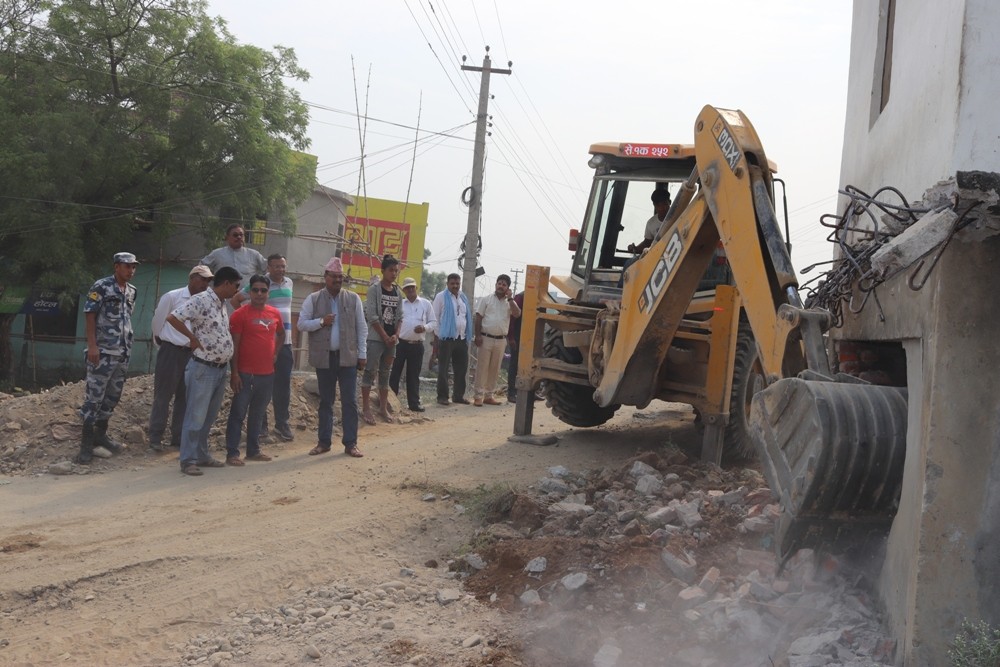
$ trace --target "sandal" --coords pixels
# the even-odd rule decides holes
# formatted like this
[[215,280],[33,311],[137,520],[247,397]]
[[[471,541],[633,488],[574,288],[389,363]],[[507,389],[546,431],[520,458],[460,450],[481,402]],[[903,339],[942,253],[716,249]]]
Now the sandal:
[[267,462],[272,461],[272,457],[262,452],[250,456],[246,456],[246,460],[252,461]]
[[364,456],[356,446],[352,446],[354,447],[349,447],[345,448],[345,453],[352,457],[360,458]]
[[199,476],[203,474],[203,472],[197,465],[193,464],[186,464],[181,467],[182,474],[193,476]]
[[226,459],[226,464],[230,466],[236,466],[236,467],[245,465],[244,461],[237,456],[235,457],[230,457]]
[[196,464],[197,466],[213,468],[221,468],[225,466],[224,462],[214,459],[208,459],[203,461],[200,461]]
[[317,455],[326,453],[330,451],[331,447],[325,447],[318,445],[308,452],[309,455]]

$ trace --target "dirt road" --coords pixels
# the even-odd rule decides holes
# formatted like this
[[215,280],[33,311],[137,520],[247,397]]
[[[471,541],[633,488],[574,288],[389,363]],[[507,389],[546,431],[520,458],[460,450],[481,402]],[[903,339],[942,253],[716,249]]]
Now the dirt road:
[[[437,590],[459,587],[443,568],[426,567],[427,560],[443,562],[473,533],[474,523],[449,501],[422,501],[427,492],[457,491],[506,480],[518,486],[536,482],[552,464],[587,470],[617,464],[641,448],[694,436],[690,412],[667,412],[668,421],[623,433],[614,424],[643,422],[645,415],[624,410],[602,431],[568,430],[542,409],[536,412],[536,433],[559,433],[560,444],[548,448],[508,443],[514,407],[432,406],[421,423],[367,427],[360,436],[365,458],[352,460],[336,450],[324,456],[307,456],[315,434],[301,431],[295,442],[269,448],[276,461],[210,471],[198,479],[179,475],[175,454],[136,458],[134,467],[101,474],[5,478],[0,489],[0,663],[18,665],[71,664],[190,664],[198,661],[182,654],[196,636],[206,637],[259,610],[277,608],[297,592],[312,592],[350,601],[343,590],[375,591],[367,605],[358,604],[352,625],[330,616],[331,646],[313,657],[314,664],[387,665],[384,655],[401,641],[423,643],[436,664],[463,665],[489,651],[460,645],[468,636],[501,637],[511,634],[510,619],[469,599],[448,606],[431,601]],[[300,647],[237,653],[236,662],[308,662]],[[393,603],[374,603],[393,587],[379,585],[400,578],[401,567],[414,572],[407,594],[391,595]],[[359,612],[377,607],[385,618],[359,623]],[[201,662],[226,665],[233,652],[221,651]]]

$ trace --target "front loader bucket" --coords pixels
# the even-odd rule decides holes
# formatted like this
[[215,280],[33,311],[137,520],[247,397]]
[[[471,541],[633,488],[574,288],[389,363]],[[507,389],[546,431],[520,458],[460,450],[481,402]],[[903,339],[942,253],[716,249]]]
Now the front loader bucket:
[[782,510],[776,529],[776,550],[783,560],[802,547],[818,547],[846,536],[875,531],[883,534],[895,515],[902,483],[906,439],[907,397],[905,388],[785,378],[753,396],[749,425],[765,474],[773,492],[780,498]]

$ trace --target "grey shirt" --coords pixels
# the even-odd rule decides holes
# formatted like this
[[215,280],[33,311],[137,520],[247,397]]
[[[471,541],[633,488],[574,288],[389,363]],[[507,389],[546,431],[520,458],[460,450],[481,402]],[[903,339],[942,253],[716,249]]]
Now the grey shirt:
[[227,245],[214,250],[202,259],[200,263],[208,266],[215,273],[224,266],[234,267],[241,275],[243,281],[247,281],[254,274],[267,275],[267,262],[261,253],[254,249],[244,246],[238,250],[234,250]]

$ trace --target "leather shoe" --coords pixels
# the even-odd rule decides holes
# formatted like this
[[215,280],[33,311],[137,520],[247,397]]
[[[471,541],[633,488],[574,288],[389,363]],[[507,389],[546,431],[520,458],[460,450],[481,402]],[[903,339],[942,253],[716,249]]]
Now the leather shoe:
[[409,407],[409,410],[413,412],[425,412],[425,408],[420,405],[415,406]]
[[450,405],[450,401],[447,399],[438,399],[438,401],[437,401],[439,405],[446,406]]
[[468,405],[470,404],[470,401],[464,398],[453,398],[453,402],[457,404],[461,404]]
[[491,396],[484,398],[482,402],[486,405],[497,406],[501,405],[501,403]]

